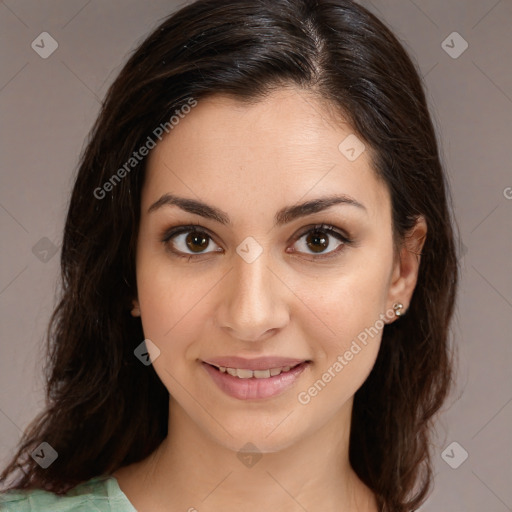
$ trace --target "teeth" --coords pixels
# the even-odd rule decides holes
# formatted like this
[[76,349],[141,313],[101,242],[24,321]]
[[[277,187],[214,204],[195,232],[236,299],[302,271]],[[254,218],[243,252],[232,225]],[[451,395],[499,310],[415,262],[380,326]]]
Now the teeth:
[[259,379],[267,378],[279,375],[283,372],[288,372],[292,367],[288,366],[278,368],[274,368],[263,370],[238,369],[220,366],[217,368],[223,373],[227,373],[232,376],[244,379],[254,378]]
[[253,371],[248,369],[237,369],[236,372],[238,378],[245,379],[252,378],[254,375]]
[[255,378],[269,378],[270,376],[270,370],[268,369],[266,370],[254,370],[253,373]]

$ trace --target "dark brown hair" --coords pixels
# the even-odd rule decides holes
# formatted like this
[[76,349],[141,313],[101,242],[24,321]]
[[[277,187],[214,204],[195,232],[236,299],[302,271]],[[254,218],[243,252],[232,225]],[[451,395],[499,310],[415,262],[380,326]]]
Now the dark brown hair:
[[[372,372],[355,395],[350,443],[350,461],[357,474],[375,493],[382,511],[414,511],[425,499],[432,483],[429,442],[434,416],[446,398],[453,377],[449,332],[459,275],[448,184],[442,168],[436,138],[419,74],[401,44],[388,28],[366,9],[348,0],[199,0],[170,15],[134,52],[110,88],[81,159],[65,225],[61,259],[63,291],[49,327],[46,365],[47,407],[29,425],[16,454],[0,477],[2,483],[17,469],[23,474],[10,488],[42,488],[60,494],[83,481],[148,457],[167,435],[169,395],[151,365],[146,367],[133,354],[144,338],[141,323],[129,314],[131,299],[136,296],[135,253],[145,158],[99,200],[93,192],[104,185],[161,124],[188,101],[224,93],[243,101],[258,101],[275,88],[291,85],[315,92],[318,98],[339,109],[371,151],[374,171],[387,185],[391,197],[394,236],[401,243],[419,214],[426,218],[428,233],[422,252],[417,285],[406,315],[384,328],[380,352]],[[42,442],[48,442],[58,453],[58,458],[44,470],[29,455]]]

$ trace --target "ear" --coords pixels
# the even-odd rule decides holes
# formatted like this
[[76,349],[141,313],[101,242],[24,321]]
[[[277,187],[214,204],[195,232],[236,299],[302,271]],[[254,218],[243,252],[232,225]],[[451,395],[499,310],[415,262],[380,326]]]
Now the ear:
[[421,253],[427,234],[427,227],[426,222],[423,216],[418,216],[416,223],[406,234],[398,256],[396,257],[389,286],[387,304],[387,310],[391,310],[395,303],[402,303],[403,307],[402,314],[406,312],[409,306],[417,281],[421,257]]
[[134,317],[139,317],[141,316],[140,307],[137,299],[133,299],[132,304],[131,315]]

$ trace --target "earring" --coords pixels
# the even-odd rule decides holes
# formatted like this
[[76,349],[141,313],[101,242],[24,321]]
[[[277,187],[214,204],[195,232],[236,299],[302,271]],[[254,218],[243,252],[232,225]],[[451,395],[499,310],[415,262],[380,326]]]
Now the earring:
[[398,317],[402,315],[403,315],[402,308],[403,308],[403,304],[401,303],[396,303],[393,305],[393,309],[394,311],[396,316]]

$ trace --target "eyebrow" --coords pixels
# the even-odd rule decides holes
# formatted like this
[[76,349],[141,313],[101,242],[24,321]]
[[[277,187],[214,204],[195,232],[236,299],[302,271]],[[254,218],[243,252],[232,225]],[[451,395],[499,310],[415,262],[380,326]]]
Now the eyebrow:
[[[319,198],[298,204],[285,207],[278,211],[274,218],[274,226],[280,226],[291,222],[296,219],[325,210],[335,205],[341,204],[353,206],[367,213],[367,209],[364,205],[348,195],[343,194],[341,195],[333,195]],[[228,214],[217,208],[200,201],[181,197],[166,193],[149,207],[148,214],[165,206],[170,206],[174,205],[187,212],[210,219],[225,225],[231,224]]]

